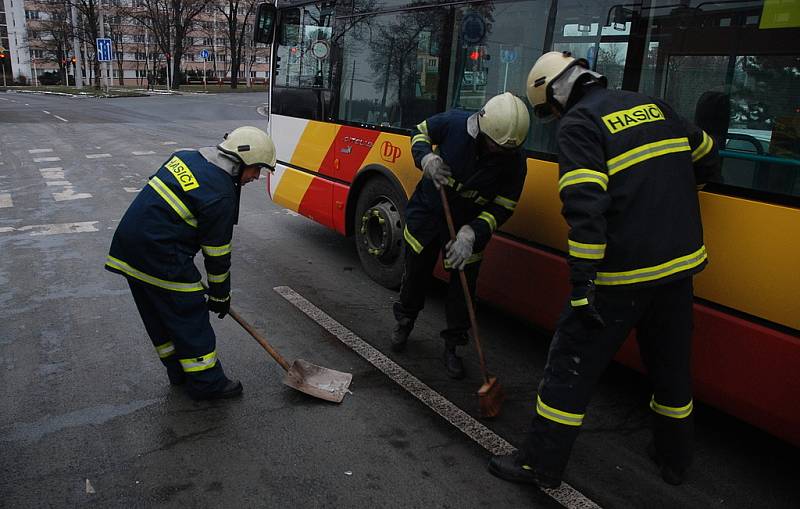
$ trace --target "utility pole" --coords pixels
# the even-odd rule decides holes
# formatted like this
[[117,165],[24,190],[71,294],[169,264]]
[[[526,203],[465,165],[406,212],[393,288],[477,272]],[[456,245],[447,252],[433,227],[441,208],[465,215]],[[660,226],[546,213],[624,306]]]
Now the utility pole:
[[77,18],[74,5],[70,2],[69,3],[70,14],[72,30],[72,48],[75,61],[73,68],[74,70],[75,89],[82,89],[83,85],[83,81],[80,70],[81,68],[81,64],[80,45],[77,33]]
[[[101,38],[105,38],[105,27],[104,16],[102,8],[102,0],[98,4],[99,15],[100,35]],[[104,68],[104,73],[101,70],[101,74],[106,74],[103,81],[105,85],[107,95],[109,92],[109,75],[110,71],[109,62],[104,62],[101,64],[101,68]]]

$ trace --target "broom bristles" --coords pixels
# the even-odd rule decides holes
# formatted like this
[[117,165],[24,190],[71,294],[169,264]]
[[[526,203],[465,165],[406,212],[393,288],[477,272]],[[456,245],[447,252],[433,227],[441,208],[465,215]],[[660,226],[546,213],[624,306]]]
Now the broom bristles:
[[505,396],[503,390],[496,377],[489,377],[489,381],[481,386],[478,392],[479,404],[479,413],[481,417],[488,418],[496,417],[500,412]]

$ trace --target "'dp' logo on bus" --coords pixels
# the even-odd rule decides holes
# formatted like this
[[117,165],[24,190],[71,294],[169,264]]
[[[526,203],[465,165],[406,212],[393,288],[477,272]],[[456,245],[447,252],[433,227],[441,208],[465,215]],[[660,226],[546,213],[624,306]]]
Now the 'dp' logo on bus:
[[381,156],[383,160],[388,162],[393,163],[401,156],[401,149],[392,144],[389,140],[382,142],[381,149]]

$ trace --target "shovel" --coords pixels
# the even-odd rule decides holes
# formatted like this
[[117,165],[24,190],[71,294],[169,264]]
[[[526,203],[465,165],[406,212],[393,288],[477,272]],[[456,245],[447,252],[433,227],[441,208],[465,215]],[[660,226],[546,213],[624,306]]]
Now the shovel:
[[342,372],[319,366],[301,359],[296,359],[291,365],[268,343],[266,339],[247,322],[234,310],[230,309],[228,314],[236,321],[253,337],[286,372],[283,382],[286,385],[311,396],[333,402],[340,403],[344,397],[352,380],[352,374]]

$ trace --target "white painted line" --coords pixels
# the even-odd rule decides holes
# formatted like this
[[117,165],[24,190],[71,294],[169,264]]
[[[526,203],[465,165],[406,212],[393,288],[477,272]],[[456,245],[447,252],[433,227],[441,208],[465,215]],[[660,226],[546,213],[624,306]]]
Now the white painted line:
[[64,122],[68,122],[68,120],[58,115],[53,114],[54,117]]
[[75,193],[73,185],[67,185],[62,192],[52,193],[55,201],[69,201],[74,200],[91,198],[93,194],[87,193]]
[[140,191],[140,188],[132,187],[125,187],[123,188],[126,192],[131,193],[136,193]]
[[30,106],[31,105],[27,103],[23,104],[26,106]]
[[32,159],[35,163],[48,162],[54,162],[61,161],[60,157],[40,157]]
[[[492,454],[508,454],[516,450],[512,445],[398,365],[288,286],[282,286],[272,289],[383,373]],[[557,489],[543,489],[541,490],[569,509],[599,509],[598,505],[565,482]]]
[[9,101],[9,99],[1,98],[0,99],[0,100],[5,101]]
[[69,186],[73,185],[69,182],[64,180],[59,180],[61,181],[46,181],[46,185],[51,186]]
[[162,145],[175,145],[178,143],[174,141],[165,141],[167,142],[162,142]]
[[45,110],[42,110],[43,113],[50,115],[50,112]]
[[8,208],[13,207],[13,201],[12,201],[10,193],[0,193],[0,208]]
[[57,224],[29,225],[18,228],[10,227],[0,227],[0,233],[15,232],[29,232],[30,236],[52,235],[59,234],[95,232],[99,230],[95,226],[99,221],[90,221],[88,222],[80,222]]
[[45,148],[43,149],[30,149],[27,151],[31,154],[46,153],[54,152],[52,148]]
[[156,153],[153,151],[134,151],[133,150],[132,155],[136,156],[151,155]]
[[64,179],[64,175],[63,168],[45,168],[40,170],[40,174],[41,172],[43,178],[48,179]]
[[100,154],[87,154],[84,156],[88,159],[93,159],[108,158],[112,157],[111,154],[106,153],[102,153]]

